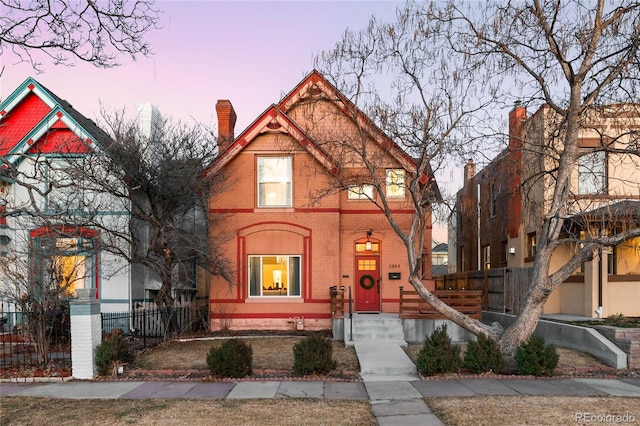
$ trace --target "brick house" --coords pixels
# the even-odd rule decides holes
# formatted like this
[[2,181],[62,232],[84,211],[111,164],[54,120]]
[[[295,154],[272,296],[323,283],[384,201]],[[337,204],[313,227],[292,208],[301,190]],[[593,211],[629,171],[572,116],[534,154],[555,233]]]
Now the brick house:
[[[472,160],[464,167],[464,186],[457,194],[454,232],[456,268],[458,272],[485,271],[485,281],[492,276],[503,284],[518,269],[533,267],[543,208],[553,189],[554,151],[548,143],[556,116],[544,105],[529,117],[525,107],[518,105],[509,113],[509,146],[478,172]],[[558,247],[552,257],[550,274],[566,263],[585,234],[604,235],[640,226],[640,162],[628,153],[615,152],[616,148],[626,149],[636,142],[625,129],[637,129],[640,118],[636,105],[612,105],[591,109],[579,137],[579,147],[583,152],[572,176],[569,216],[565,220],[563,238],[571,242]],[[552,293],[544,307],[544,314],[560,313],[592,317],[622,313],[627,316],[640,316],[640,238],[636,237],[609,249],[599,250],[591,261],[587,262]],[[525,282],[516,285],[511,294],[523,293],[527,286]]]
[[[29,267],[28,278],[30,283],[48,280],[47,276],[55,269],[57,282],[66,287],[70,296],[79,288],[96,288],[96,296],[100,297],[103,311],[126,310],[130,305],[130,265],[113,255],[99,250],[100,231],[85,225],[90,210],[110,224],[126,227],[126,218],[116,203],[103,200],[104,204],[98,205],[98,198],[79,187],[70,172],[69,158],[77,159],[101,149],[108,137],[93,121],[87,118],[62,99],[32,78],[27,78],[16,90],[0,103],[0,159],[0,251],[2,256],[13,256],[16,264],[22,262]],[[6,294],[10,294],[11,281],[0,273],[0,285]],[[13,303],[5,297],[4,303]]]
[[[209,212],[219,226],[228,231],[223,249],[231,263],[234,276],[232,284],[214,275],[210,277],[210,314],[212,328],[229,327],[235,329],[285,329],[290,328],[331,329],[330,291],[334,285],[339,292],[344,287],[347,298],[351,288],[354,312],[398,312],[399,286],[407,286],[408,266],[406,249],[375,202],[380,200],[362,158],[367,159],[381,185],[394,216],[402,228],[407,229],[414,214],[405,185],[417,171],[415,162],[319,73],[314,70],[278,103],[269,107],[238,137],[234,137],[235,113],[229,100],[218,101],[220,155],[204,171],[203,176],[221,176],[226,182],[224,191],[209,194]],[[430,254],[425,251],[423,269],[424,282],[432,288]],[[439,193],[432,176],[419,176],[437,198]],[[430,210],[424,240],[431,242]]]

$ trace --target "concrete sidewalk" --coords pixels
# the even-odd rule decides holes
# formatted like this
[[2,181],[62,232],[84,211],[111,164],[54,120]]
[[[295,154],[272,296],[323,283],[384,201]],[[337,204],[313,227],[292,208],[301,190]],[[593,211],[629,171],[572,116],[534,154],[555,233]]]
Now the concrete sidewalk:
[[4,382],[0,384],[0,396],[28,396],[73,399],[137,399],[160,398],[209,399],[315,398],[370,401],[375,416],[379,425],[442,425],[441,421],[430,411],[422,398],[429,397],[451,397],[497,395],[559,395],[582,396],[627,396],[640,397],[640,378],[603,379],[589,378],[565,378],[531,379],[507,378],[497,379],[469,378],[471,379],[440,380],[340,382],[324,381],[250,381],[228,382],[125,381],[72,381],[43,383],[14,383]]

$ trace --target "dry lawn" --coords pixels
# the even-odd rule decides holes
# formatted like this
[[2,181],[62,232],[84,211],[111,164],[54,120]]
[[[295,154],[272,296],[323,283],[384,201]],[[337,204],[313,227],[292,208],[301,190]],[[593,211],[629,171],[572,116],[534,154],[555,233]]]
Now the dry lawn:
[[[133,366],[142,369],[164,370],[171,369],[186,370],[190,369],[199,370],[207,370],[206,357],[209,350],[212,346],[220,346],[224,340],[220,339],[209,340],[176,341],[164,344],[137,356]],[[253,358],[253,368],[259,370],[291,371],[294,363],[293,346],[303,338],[299,337],[266,337],[251,337],[243,338],[252,346]],[[358,372],[360,367],[353,347],[347,347],[341,342],[333,340],[333,358],[337,364],[336,371],[345,371]]]
[[180,426],[212,425],[229,426],[245,425],[252,426],[280,425],[284,426],[313,425],[345,425],[364,426],[377,425],[368,401],[332,401],[316,399],[230,400],[100,400],[74,400],[15,397],[2,397],[0,401],[0,425],[30,425],[34,426],[69,425],[101,426],[106,425],[153,425],[164,424]]
[[[638,424],[640,420],[640,398],[622,397],[609,398],[605,397],[570,397],[548,396],[485,396],[481,397],[453,398],[428,398],[427,402],[432,411],[447,425],[471,425],[475,426],[526,425],[599,424]],[[599,422],[597,417],[606,415],[617,416],[627,415],[628,421],[606,421],[604,416]],[[636,421],[631,421],[631,415]]]

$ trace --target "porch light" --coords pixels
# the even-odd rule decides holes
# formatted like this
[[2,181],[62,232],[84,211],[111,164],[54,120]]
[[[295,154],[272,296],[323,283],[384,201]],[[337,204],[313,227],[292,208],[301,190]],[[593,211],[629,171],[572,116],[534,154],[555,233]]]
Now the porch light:
[[370,236],[372,235],[372,230],[368,230],[367,233],[367,238],[365,244],[365,251],[372,251],[372,244],[370,240]]

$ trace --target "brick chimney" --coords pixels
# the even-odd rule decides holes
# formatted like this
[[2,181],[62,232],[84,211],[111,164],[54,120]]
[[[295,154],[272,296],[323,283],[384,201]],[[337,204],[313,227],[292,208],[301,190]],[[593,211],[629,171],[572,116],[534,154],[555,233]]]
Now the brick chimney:
[[522,105],[520,101],[516,101],[513,108],[509,114],[509,150],[514,151],[522,147],[522,126],[527,117],[527,112],[526,107]]
[[469,159],[467,163],[464,167],[464,185],[468,185],[466,184],[471,181],[473,177],[476,173],[476,165],[473,161],[472,159]]
[[216,109],[218,120],[218,152],[220,153],[226,150],[230,144],[234,141],[234,129],[237,117],[233,107],[229,100],[218,100],[216,104]]

